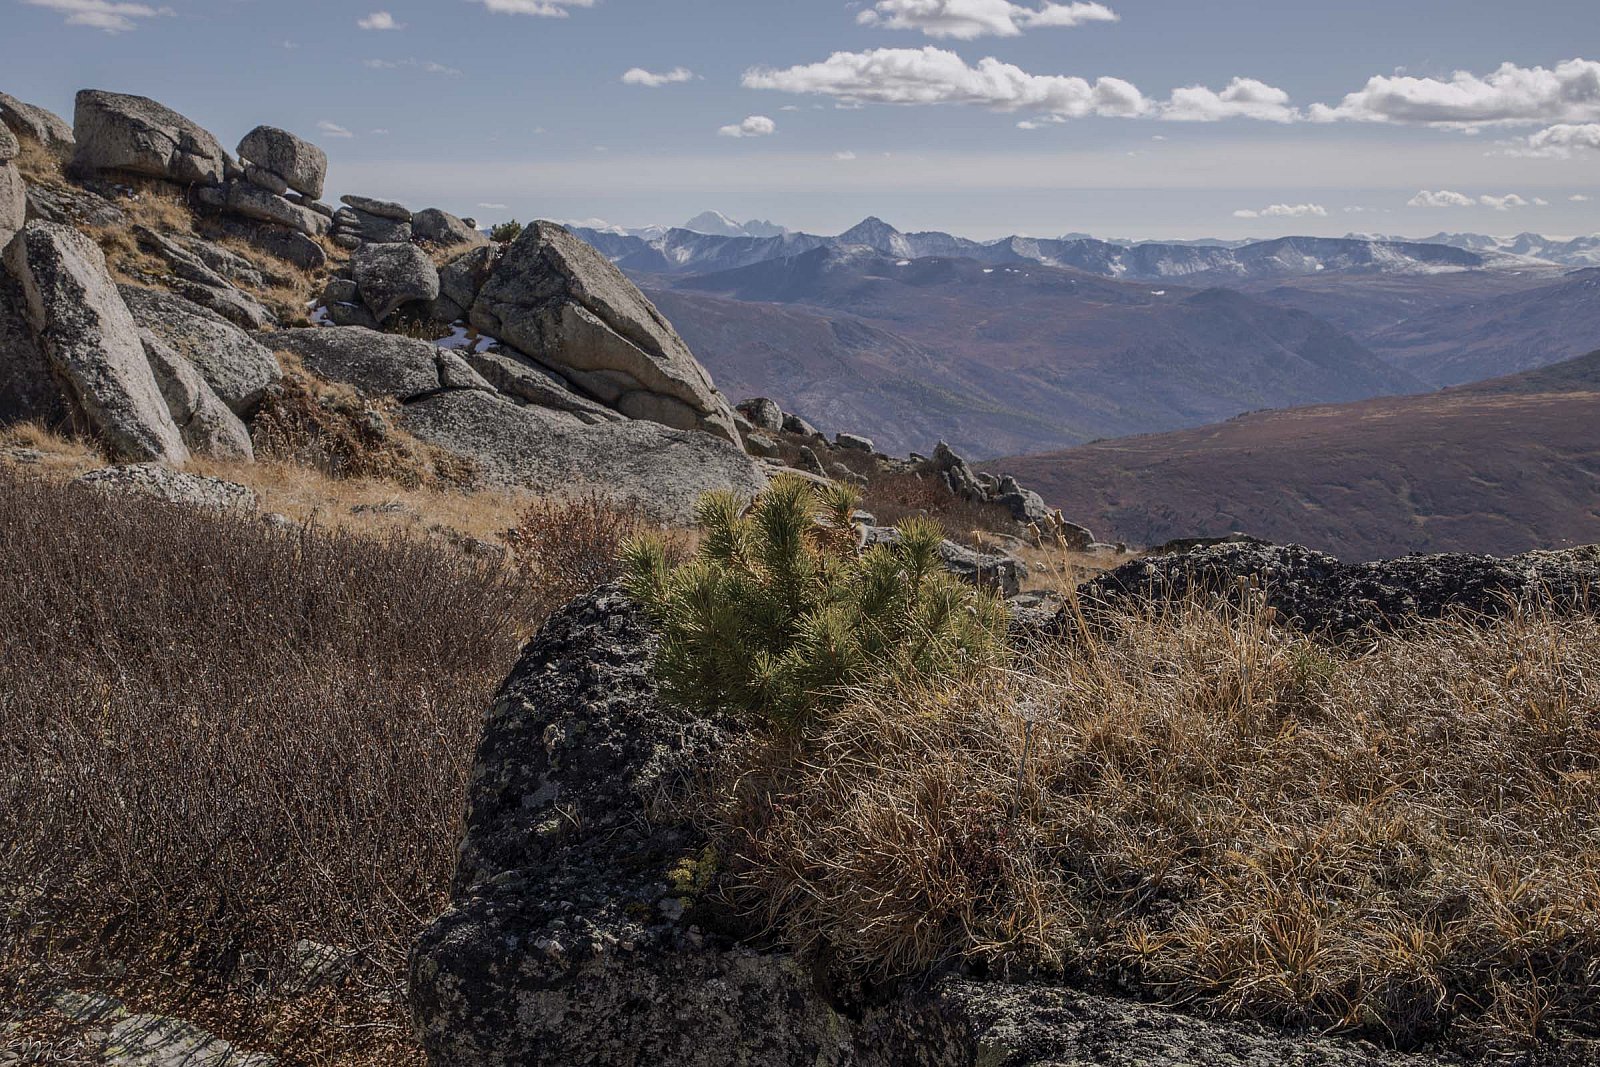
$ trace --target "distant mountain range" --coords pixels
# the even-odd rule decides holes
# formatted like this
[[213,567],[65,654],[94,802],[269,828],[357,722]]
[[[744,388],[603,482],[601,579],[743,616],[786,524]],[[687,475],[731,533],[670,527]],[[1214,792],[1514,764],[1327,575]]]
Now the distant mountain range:
[[987,456],[1050,448],[1103,437],[1203,423],[1252,409],[1425,390],[1424,382],[1387,364],[1343,332],[1306,313],[1222,288],[1200,289],[1111,279],[1035,264],[990,267],[966,258],[901,259],[854,243],[703,275],[645,277],[647,291],[730,396],[770,395],[825,429],[863,432],[888,451],[928,450],[941,437],[971,456]]
[[1028,262],[1087,271],[1109,277],[1161,280],[1207,274],[1217,280],[1280,277],[1323,272],[1426,273],[1493,268],[1600,266],[1600,235],[1565,239],[1527,233],[1512,237],[1441,233],[1424,239],[1354,233],[1342,238],[1288,237],[1264,241],[1208,239],[1143,242],[1102,240],[1080,232],[1053,239],[1013,236],[983,243],[938,231],[906,233],[873,216],[833,237],[794,232],[766,220],[738,221],[715,211],[701,214],[679,227],[620,228],[601,225],[578,226],[579,232],[627,270],[656,273],[704,273],[795,255],[820,247],[864,246],[885,255],[914,259],[932,256],[960,256],[992,266]]
[[874,216],[832,238],[789,232],[769,236],[719,235],[680,227],[658,232],[580,228],[576,231],[624,269],[634,273],[698,274],[739,268],[792,257],[820,248],[842,251],[863,248],[887,256],[913,260],[932,257],[965,258],[986,266],[1036,265],[1072,269],[1111,278],[1157,281],[1182,279],[1198,283],[1294,276],[1324,272],[1433,273],[1482,269],[1504,258],[1498,253],[1482,253],[1445,245],[1349,238],[1289,237],[1231,247],[1224,244],[1117,244],[1084,237],[1041,239],[1014,236],[991,242],[978,242],[940,232],[904,233]]
[[1410,552],[1465,551],[1502,554],[1600,541],[1600,418],[1600,351],[1536,370],[1435,393],[1248,414],[1196,429],[1097,442],[1057,453],[1000,460],[986,466],[997,472],[1009,472],[1103,536],[1149,545],[1174,537],[1221,535],[1237,529],[1275,541],[1304,543],[1351,560],[1390,557]]

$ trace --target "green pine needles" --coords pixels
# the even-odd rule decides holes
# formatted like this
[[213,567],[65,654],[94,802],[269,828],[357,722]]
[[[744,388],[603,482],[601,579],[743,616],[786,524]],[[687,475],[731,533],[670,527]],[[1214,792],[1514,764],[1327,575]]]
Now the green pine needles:
[[707,494],[696,508],[703,539],[696,557],[671,567],[666,542],[654,534],[634,540],[625,551],[629,593],[654,616],[664,640],[655,668],[667,698],[685,708],[755,714],[782,728],[800,730],[842,699],[850,688],[865,685],[907,686],[963,677],[1004,656],[1005,609],[995,595],[963,584],[945,571],[938,555],[943,533],[933,521],[918,517],[898,524],[899,542],[861,550],[851,517],[858,500],[854,490],[842,485],[819,486],[799,476],[781,475],[750,505],[730,491]]

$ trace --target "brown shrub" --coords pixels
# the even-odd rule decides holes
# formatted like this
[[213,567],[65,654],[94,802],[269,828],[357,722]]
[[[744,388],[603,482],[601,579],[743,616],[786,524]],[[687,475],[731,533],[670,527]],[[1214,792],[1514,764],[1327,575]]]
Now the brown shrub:
[[428,485],[469,486],[477,481],[477,473],[470,461],[417,440],[396,426],[393,402],[376,401],[347,386],[322,380],[304,369],[292,353],[281,352],[277,355],[286,372],[277,393],[265,400],[252,420],[252,438],[258,456],[310,467],[334,478],[363,478],[387,480],[407,488]]
[[1600,622],[1526,611],[1492,625],[1454,618],[1378,639],[1362,653],[1335,652],[1266,624],[1265,612],[1220,613],[1190,606],[1162,616],[1126,616],[1114,641],[1082,633],[1021,671],[995,671],[959,690],[906,697],[865,692],[798,757],[778,740],[708,791],[707,825],[728,858],[729,898],[787,944],[823,955],[856,976],[917,975],[957,960],[999,972],[1062,976],[1189,1003],[1204,1011],[1364,1034],[1404,1046],[1442,1039],[1484,1052],[1509,1051],[1573,1029],[1593,1034],[1600,1015]]
[[517,567],[530,576],[537,576],[554,602],[559,604],[622,576],[621,551],[627,542],[642,533],[663,528],[660,520],[637,504],[618,502],[595,493],[573,498],[536,498],[521,514],[516,525],[502,534]]
[[[0,1002],[17,1003],[26,990],[67,984],[122,991],[137,1005],[171,1011],[187,994],[200,1018],[231,1036],[288,1052],[295,1062],[351,1062],[353,1050],[410,1049],[400,984],[404,953],[418,926],[442,907],[453,867],[465,781],[484,707],[516,656],[520,640],[550,603],[522,574],[407,537],[376,539],[311,528],[285,534],[249,516],[212,515],[136,498],[115,498],[0,467],[0,716]],[[361,962],[344,987],[320,995],[313,1012],[264,1006],[257,987],[272,987],[287,948],[303,937],[356,953]]]

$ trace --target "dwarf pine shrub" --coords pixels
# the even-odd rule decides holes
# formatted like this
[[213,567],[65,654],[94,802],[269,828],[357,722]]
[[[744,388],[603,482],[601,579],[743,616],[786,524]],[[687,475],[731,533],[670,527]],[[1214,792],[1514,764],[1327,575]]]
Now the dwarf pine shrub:
[[523,225],[515,219],[492,225],[489,236],[491,240],[497,243],[509,243],[519,237],[523,229]]
[[630,592],[656,619],[664,641],[655,666],[666,697],[683,707],[754,714],[784,728],[799,729],[836,704],[850,688],[869,684],[896,687],[962,677],[1000,660],[1004,650],[1005,609],[993,594],[962,584],[943,569],[939,554],[942,532],[932,520],[914,517],[899,524],[899,542],[860,549],[851,517],[858,498],[847,486],[818,487],[804,478],[785,475],[749,505],[730,491],[707,494],[696,509],[702,540],[696,557],[677,567],[669,565],[667,542],[652,534],[633,540],[625,551]]

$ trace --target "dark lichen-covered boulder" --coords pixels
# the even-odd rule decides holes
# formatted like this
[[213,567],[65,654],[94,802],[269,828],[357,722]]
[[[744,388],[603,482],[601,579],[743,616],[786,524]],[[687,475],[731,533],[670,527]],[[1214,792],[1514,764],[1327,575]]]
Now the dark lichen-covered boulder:
[[648,671],[655,640],[644,617],[614,586],[580,598],[555,614],[526,649],[487,716],[469,787],[468,821],[449,909],[423,932],[411,955],[410,996],[415,1026],[432,1067],[518,1067],[583,1064],[599,1067],[1090,1067],[1209,1067],[1213,1065],[1321,1067],[1434,1063],[1338,1040],[1200,1020],[1144,1004],[1065,989],[950,978],[869,993],[831,985],[825,967],[749,943],[712,891],[718,862],[703,836],[661,804],[687,776],[739,743],[739,727],[673,709],[661,701]]
[[1242,583],[1251,584],[1283,620],[1311,633],[1342,635],[1403,625],[1407,620],[1439,618],[1454,611],[1499,616],[1515,603],[1539,599],[1567,611],[1600,607],[1600,551],[1593,547],[1554,552],[1534,552],[1507,558],[1466,554],[1421,555],[1349,565],[1332,556],[1297,545],[1273,545],[1251,539],[1205,545],[1174,554],[1131,562],[1078,588],[1081,604],[1108,606],[1236,595]]

